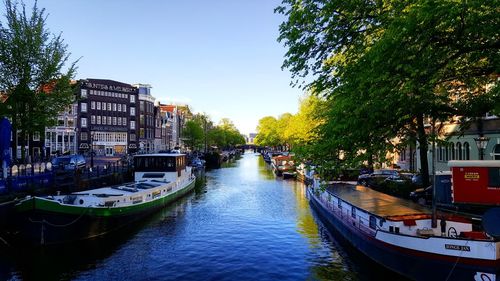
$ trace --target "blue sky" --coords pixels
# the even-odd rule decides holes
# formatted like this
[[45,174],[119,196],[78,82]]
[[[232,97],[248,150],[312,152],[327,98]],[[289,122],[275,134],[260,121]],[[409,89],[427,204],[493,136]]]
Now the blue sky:
[[[45,8],[48,14],[47,26],[54,35],[61,32],[73,60],[80,58],[76,79],[89,78],[111,79],[127,83],[145,83],[153,85],[152,94],[162,102],[179,102],[189,104],[195,112],[206,112],[216,123],[222,118],[230,118],[242,133],[254,132],[260,118],[270,115],[275,116],[287,112],[296,113],[302,91],[289,85],[291,79],[288,71],[281,70],[285,48],[277,42],[278,26],[283,19],[281,15],[274,14],[273,10],[281,2],[277,0],[182,0],[175,1],[73,0],[63,1],[39,0],[37,6]],[[34,1],[24,0],[29,8]]]

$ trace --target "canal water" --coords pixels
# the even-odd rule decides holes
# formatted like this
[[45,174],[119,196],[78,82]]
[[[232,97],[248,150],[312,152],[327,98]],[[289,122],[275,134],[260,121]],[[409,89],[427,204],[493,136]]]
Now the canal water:
[[8,247],[0,248],[0,280],[228,280],[395,280],[397,276],[363,257],[327,230],[312,210],[305,195],[305,186],[301,183],[276,178],[259,155],[247,151],[241,158],[220,169],[207,172],[205,182],[197,187],[196,191],[137,225],[102,239],[55,248],[27,249]]

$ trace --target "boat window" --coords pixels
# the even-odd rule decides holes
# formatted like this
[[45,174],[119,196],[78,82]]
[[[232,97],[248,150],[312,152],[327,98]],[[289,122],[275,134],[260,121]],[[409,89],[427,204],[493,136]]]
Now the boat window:
[[341,209],[342,207],[341,201],[342,202],[340,198],[338,200],[338,208]]
[[135,157],[134,162],[134,166],[136,171],[147,172],[173,172],[177,170],[175,169],[176,163],[176,157],[168,156],[150,156],[146,157]]
[[356,218],[356,209],[353,205],[351,211],[351,216],[354,218]]
[[370,228],[375,229],[376,229],[376,217],[372,215],[371,215],[369,219],[369,224]]
[[488,187],[500,188],[500,168],[496,167],[490,167],[489,170],[489,182]]
[[143,178],[162,178],[164,177],[164,173],[145,173],[143,176]]

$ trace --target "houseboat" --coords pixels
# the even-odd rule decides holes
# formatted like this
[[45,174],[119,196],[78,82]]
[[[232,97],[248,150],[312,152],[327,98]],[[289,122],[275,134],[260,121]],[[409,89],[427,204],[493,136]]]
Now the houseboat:
[[433,214],[431,210],[403,199],[396,198],[373,190],[367,187],[338,183],[331,185],[320,184],[318,180],[308,189],[307,194],[312,206],[325,224],[342,238],[375,262],[408,278],[416,280],[498,280],[500,268],[500,242],[499,223],[500,213],[498,197],[500,193],[500,161],[449,161],[452,172],[453,196],[456,203],[481,204],[488,204],[492,207],[479,219],[451,213],[441,212]]
[[126,226],[163,207],[189,192],[195,187],[195,179],[190,167],[186,165],[186,154],[149,154],[134,156],[135,173],[133,182],[122,185],[100,188],[63,195],[57,195],[41,197],[28,197],[18,203],[15,207],[20,238],[36,245],[47,245],[64,243],[98,237]]
[[294,164],[293,157],[292,155],[280,155],[272,157],[271,162],[272,168],[274,172],[277,176],[282,176],[285,178],[295,177],[295,168]]

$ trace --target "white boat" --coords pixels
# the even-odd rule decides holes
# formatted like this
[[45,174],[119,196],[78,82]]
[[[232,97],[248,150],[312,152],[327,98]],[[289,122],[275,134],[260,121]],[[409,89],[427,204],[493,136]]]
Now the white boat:
[[100,188],[77,192],[66,195],[56,195],[41,197],[28,197],[17,204],[15,209],[18,216],[17,221],[23,238],[33,243],[42,245],[63,243],[100,236],[130,224],[172,202],[192,190],[195,185],[195,177],[192,173],[191,167],[186,166],[186,156],[182,154],[149,154],[134,156],[135,181],[127,184]]

